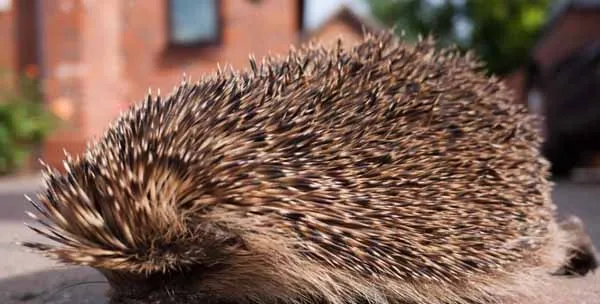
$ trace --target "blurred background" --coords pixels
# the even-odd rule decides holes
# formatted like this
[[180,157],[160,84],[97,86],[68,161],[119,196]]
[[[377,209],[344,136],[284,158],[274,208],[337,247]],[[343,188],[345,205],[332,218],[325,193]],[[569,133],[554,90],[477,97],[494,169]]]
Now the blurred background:
[[249,53],[257,57],[284,52],[292,45],[300,45],[310,40],[319,40],[328,45],[341,36],[347,46],[357,42],[364,33],[394,27],[412,40],[423,34],[434,34],[442,45],[454,44],[463,50],[473,50],[485,63],[488,72],[502,79],[514,92],[514,102],[526,105],[530,111],[541,114],[545,119],[542,130],[545,140],[541,151],[551,162],[554,177],[559,181],[553,193],[561,214],[575,214],[582,217],[597,244],[600,240],[600,207],[596,202],[600,192],[600,127],[600,0],[224,0],[0,0],[0,232],[0,303],[102,303],[101,284],[93,298],[84,286],[72,291],[63,291],[51,301],[44,297],[72,283],[93,279],[89,272],[69,269],[59,270],[50,262],[36,255],[25,254],[13,242],[37,237],[22,225],[24,205],[22,194],[34,192],[39,185],[37,158],[41,158],[53,166],[61,166],[64,149],[73,154],[81,152],[88,140],[101,134],[120,111],[143,98],[149,89],[168,94],[185,72],[195,80],[221,66],[246,67]]
[[552,163],[554,177],[569,178],[576,172],[594,172],[600,161],[596,151],[600,148],[600,108],[597,104],[600,88],[596,86],[600,73],[597,62],[600,55],[600,1],[588,0],[555,1],[547,0],[296,0],[0,0],[0,36],[2,40],[0,51],[0,174],[21,174],[37,169],[37,158],[41,157],[52,165],[60,165],[64,149],[72,153],[81,152],[87,140],[100,134],[119,111],[143,97],[149,89],[167,94],[185,73],[195,78],[214,71],[217,64],[244,67],[251,52],[257,57],[286,51],[290,45],[298,45],[314,39],[331,44],[340,35],[348,46],[360,39],[363,33],[391,27],[405,31],[409,39],[416,39],[419,34],[434,34],[442,45],[455,44],[464,50],[473,49],[485,63],[489,73],[500,77],[515,91],[515,102],[527,104],[531,111],[543,114],[546,119],[543,131],[546,139],[543,151]]

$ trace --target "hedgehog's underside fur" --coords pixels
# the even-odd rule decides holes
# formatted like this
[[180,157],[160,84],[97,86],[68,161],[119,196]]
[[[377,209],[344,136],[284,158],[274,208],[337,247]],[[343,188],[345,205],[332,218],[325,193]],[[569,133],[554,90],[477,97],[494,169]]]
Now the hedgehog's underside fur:
[[83,156],[65,161],[66,175],[47,167],[47,189],[34,204],[49,222],[46,231],[35,229],[61,245],[25,244],[63,262],[94,267],[104,273],[112,285],[114,303],[297,302],[344,303],[362,301],[405,303],[498,303],[540,291],[546,276],[567,263],[570,238],[555,222],[546,162],[540,157],[536,121],[523,107],[512,104],[510,93],[498,80],[484,76],[477,60],[447,49],[437,50],[431,38],[411,46],[387,33],[369,37],[351,50],[340,48],[327,50],[315,45],[292,51],[286,57],[272,58],[243,72],[218,72],[194,85],[184,81],[168,98],[151,97],[125,114]]

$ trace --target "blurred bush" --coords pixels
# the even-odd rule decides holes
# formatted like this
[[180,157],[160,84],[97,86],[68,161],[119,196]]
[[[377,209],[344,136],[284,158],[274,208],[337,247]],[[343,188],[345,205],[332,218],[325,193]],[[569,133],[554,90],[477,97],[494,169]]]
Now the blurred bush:
[[414,39],[418,34],[425,35],[433,34],[442,45],[455,45],[463,50],[474,50],[485,63],[489,72],[499,75],[510,73],[528,60],[529,50],[532,46],[546,20],[552,0],[420,0],[363,0],[370,4],[373,15],[384,24],[395,27],[399,31],[405,31],[408,38]]
[[57,118],[46,109],[34,66],[29,66],[22,75],[16,75],[10,71],[1,73],[4,75],[0,89],[0,174],[5,175],[21,170],[26,165],[32,154],[54,128]]

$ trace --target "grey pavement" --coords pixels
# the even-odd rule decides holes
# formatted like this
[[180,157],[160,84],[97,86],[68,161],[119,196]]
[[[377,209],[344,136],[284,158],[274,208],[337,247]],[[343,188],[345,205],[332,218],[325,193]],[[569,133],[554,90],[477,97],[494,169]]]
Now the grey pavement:
[[[24,214],[25,209],[32,210],[25,202],[24,193],[32,195],[39,183],[37,178],[24,177],[19,179],[0,180],[0,304],[21,304],[25,303],[42,304],[90,303],[95,304],[105,303],[104,291],[107,287],[99,273],[86,268],[59,266],[36,254],[28,253],[14,243],[21,240],[35,240],[40,238],[24,226],[23,222],[27,220]],[[592,184],[558,182],[553,195],[562,215],[574,214],[580,217],[585,223],[596,244],[600,244],[600,183]],[[549,296],[554,299],[542,303],[571,304],[585,304],[600,303],[600,275],[593,275],[582,279],[556,279],[556,288],[549,292]]]

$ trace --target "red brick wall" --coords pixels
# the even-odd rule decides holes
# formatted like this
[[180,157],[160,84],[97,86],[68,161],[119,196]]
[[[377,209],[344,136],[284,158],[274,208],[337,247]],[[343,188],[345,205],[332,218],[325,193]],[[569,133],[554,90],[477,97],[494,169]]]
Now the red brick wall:
[[0,37],[2,37],[3,45],[0,49],[0,81],[0,85],[6,86],[12,82],[12,78],[4,78],[4,76],[8,76],[8,72],[17,68],[16,47],[16,15],[13,2],[12,8],[9,10],[0,12]]
[[82,48],[82,59],[85,64],[85,78],[83,84],[82,117],[86,124],[85,132],[87,137],[102,135],[101,134],[118,113],[119,105],[123,100],[123,81],[122,34],[122,23],[117,21],[121,20],[121,10],[124,0],[103,0],[91,2],[86,10],[85,16],[82,23],[85,33],[81,40]]
[[82,105],[84,96],[83,87],[86,75],[84,73],[85,66],[82,60],[82,47],[84,8],[81,2],[76,0],[69,0],[63,1],[51,0],[49,1],[40,1],[42,6],[41,11],[42,15],[40,19],[42,33],[41,50],[43,54],[44,81],[43,85],[46,101],[51,105],[59,100],[65,101],[76,110],[72,120],[66,123],[64,127],[53,134],[47,141],[43,150],[43,158],[52,165],[59,165],[63,155],[63,148],[72,153],[80,152],[84,145],[86,124],[82,112]]
[[17,1],[13,1],[16,18],[16,43],[18,59],[17,60],[17,68],[19,71],[23,71],[30,65],[39,66],[38,57],[38,35],[37,31],[38,27],[36,15],[37,13],[36,4],[36,0],[19,0]]
[[214,71],[218,62],[222,67],[226,62],[240,68],[246,65],[249,53],[254,53],[258,58],[270,52],[276,53],[287,50],[290,45],[296,43],[298,37],[297,20],[297,0],[264,0],[254,5],[252,1],[228,0],[221,1],[223,34],[221,43],[215,46],[187,49],[173,49],[168,46],[166,0],[138,0],[124,6],[121,21],[123,25],[123,59],[125,63],[126,101],[136,101],[144,97],[150,86],[154,92],[160,87],[162,95],[169,93],[174,85],[180,81],[183,71],[194,79],[198,79],[202,74]]
[[335,19],[325,24],[314,33],[307,37],[307,41],[317,41],[329,47],[333,47],[337,44],[338,38],[342,38],[343,46],[346,47],[351,47],[358,43],[362,41],[363,37],[362,32],[358,31],[342,19]]
[[600,28],[600,11],[591,9],[589,10],[572,10],[560,19],[554,26],[551,32],[539,42],[534,51],[534,56],[542,65],[547,66],[555,62],[583,44],[586,41],[592,39],[600,39],[600,31],[596,30]]
[[44,39],[42,45],[44,57],[46,77],[44,86],[50,105],[60,101],[62,106],[74,107],[75,115],[71,122],[49,139],[45,146],[43,158],[52,165],[59,165],[63,157],[63,148],[72,153],[80,153],[84,147],[87,140],[102,133],[123,104],[139,101],[147,93],[149,86],[155,91],[160,88],[163,95],[168,94],[180,80],[183,72],[195,79],[215,70],[218,62],[222,65],[231,64],[238,68],[246,65],[249,53],[253,53],[259,58],[270,53],[280,53],[298,41],[298,0],[263,0],[258,4],[240,0],[221,0],[223,35],[220,43],[210,47],[184,49],[171,49],[168,43],[167,0],[113,0],[93,1],[71,0],[44,0],[42,24]]

